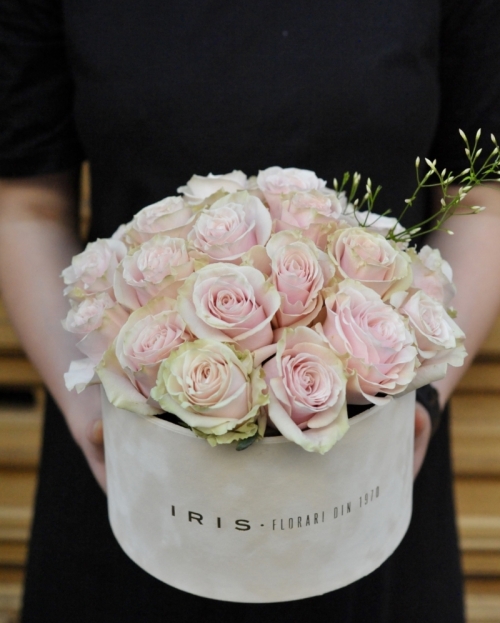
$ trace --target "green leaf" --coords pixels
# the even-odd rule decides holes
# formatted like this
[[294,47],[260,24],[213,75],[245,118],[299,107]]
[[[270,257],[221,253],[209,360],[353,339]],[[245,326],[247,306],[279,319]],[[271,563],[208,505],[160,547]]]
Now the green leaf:
[[259,439],[259,435],[258,432],[254,435],[241,440],[237,443],[236,450],[238,451],[242,451],[246,449],[252,445],[253,443]]

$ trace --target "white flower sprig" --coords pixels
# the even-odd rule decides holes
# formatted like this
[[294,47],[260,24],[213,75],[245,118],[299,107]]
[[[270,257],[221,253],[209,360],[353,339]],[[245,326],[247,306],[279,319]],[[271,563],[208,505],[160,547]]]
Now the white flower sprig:
[[[457,175],[444,169],[439,172],[436,160],[424,159],[428,169],[422,178],[420,171],[421,161],[418,156],[415,163],[417,186],[411,197],[405,200],[405,206],[386,236],[390,241],[407,243],[416,238],[437,230],[445,231],[450,234],[454,233],[444,227],[444,223],[456,213],[462,215],[476,214],[484,210],[484,206],[473,206],[457,212],[459,206],[471,189],[484,183],[500,181],[500,149],[496,138],[492,133],[491,138],[494,147],[491,153],[480,164],[479,159],[483,150],[479,146],[481,130],[477,131],[472,147],[464,132],[459,130],[460,135],[465,144],[465,153],[470,165]],[[374,189],[369,177],[365,187],[365,193],[362,198],[356,198],[361,180],[360,173],[353,173],[349,195],[349,203],[360,228],[374,225],[370,215],[382,186],[378,186]],[[425,188],[440,188],[442,195],[439,210],[424,220],[403,230],[398,226],[408,210],[414,203],[420,191]],[[351,178],[350,173],[345,173],[340,184],[336,178],[333,183],[337,193],[345,192]],[[390,214],[392,210],[387,210],[382,214],[375,216],[377,220]],[[450,192],[450,186],[458,186],[458,192]],[[366,211],[360,212],[365,207]]]

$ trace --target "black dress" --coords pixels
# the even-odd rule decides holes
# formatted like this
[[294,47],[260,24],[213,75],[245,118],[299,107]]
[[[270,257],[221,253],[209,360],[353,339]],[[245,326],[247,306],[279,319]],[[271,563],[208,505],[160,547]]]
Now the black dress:
[[[457,130],[500,133],[500,3],[496,0],[316,0],[234,1],[214,0],[142,0],[3,0],[0,37],[2,55],[0,102],[0,175],[14,177],[69,169],[86,158],[91,162],[93,218],[90,238],[106,237],[143,206],[174,193],[193,174],[221,173],[240,168],[249,175],[274,164],[312,169],[329,182],[347,170],[359,171],[384,187],[377,211],[399,210],[414,187],[414,162],[416,155],[438,157],[440,166],[457,171],[466,167]],[[49,400],[25,596],[24,623],[139,622],[208,623],[232,618],[243,622],[335,621],[339,623],[463,622],[461,580],[453,514],[447,418],[433,439],[415,490],[415,507],[411,527],[401,546],[379,570],[353,585],[321,597],[282,604],[241,605],[198,598],[166,586],[140,570],[121,552],[108,527],[105,501],[55,405]],[[424,197],[408,219],[421,219],[426,209]]]

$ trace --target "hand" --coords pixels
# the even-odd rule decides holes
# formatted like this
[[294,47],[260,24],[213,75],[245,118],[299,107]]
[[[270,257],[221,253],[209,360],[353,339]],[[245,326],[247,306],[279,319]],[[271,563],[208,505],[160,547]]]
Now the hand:
[[432,426],[430,416],[426,408],[417,401],[415,409],[415,427],[414,450],[414,470],[413,468],[414,480],[417,476],[423,463],[427,450],[431,435]]
[[72,410],[70,414],[66,414],[71,433],[82,451],[93,474],[101,488],[106,494],[106,480],[103,431],[100,397],[100,385],[86,387],[84,392],[76,397],[72,404]]

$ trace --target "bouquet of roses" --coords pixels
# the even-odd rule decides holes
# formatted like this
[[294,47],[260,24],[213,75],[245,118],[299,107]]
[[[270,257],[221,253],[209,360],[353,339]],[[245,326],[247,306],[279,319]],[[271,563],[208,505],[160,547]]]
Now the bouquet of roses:
[[[472,186],[498,171],[498,146],[480,169],[475,169],[478,135],[473,149],[468,146],[471,167],[458,176],[438,172],[435,162],[427,161],[428,171],[420,180],[417,158],[418,189],[407,202],[407,210],[422,187],[441,186],[445,197],[436,219],[405,230],[397,219],[372,211],[378,193],[368,180],[363,198],[357,199],[360,175],[346,176],[330,188],[311,171],[271,167],[250,178],[238,170],[226,175],[194,176],[174,195],[144,208],[110,238],[90,243],[63,273],[71,308],[63,324],[67,330],[82,336],[77,346],[86,358],[73,362],[66,376],[66,387],[81,391],[90,383],[101,382],[112,405],[147,416],[171,413],[212,445],[235,442],[240,450],[267,434],[278,433],[309,451],[326,453],[349,429],[347,405],[380,404],[444,376],[448,365],[460,366],[465,356],[464,335],[455,322],[450,302],[454,294],[451,268],[438,251],[424,245],[418,252],[411,244],[414,237],[440,227]],[[448,185],[462,183],[458,196],[447,196]]]

